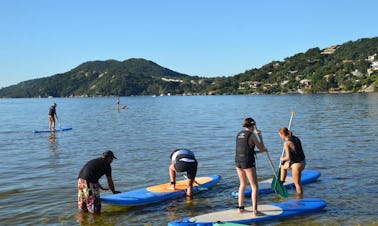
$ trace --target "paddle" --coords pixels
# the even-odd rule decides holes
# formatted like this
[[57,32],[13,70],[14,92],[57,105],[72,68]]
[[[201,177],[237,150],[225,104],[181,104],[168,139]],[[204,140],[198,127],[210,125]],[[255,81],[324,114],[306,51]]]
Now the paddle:
[[[279,167],[277,171],[277,173],[274,173],[278,176],[274,178],[273,179],[271,185],[272,189],[274,189],[279,186],[281,185],[278,185],[283,183],[280,180],[281,168],[280,170],[281,166],[281,161],[279,161]],[[291,112],[291,116],[289,122],[288,129],[290,130],[293,117],[295,113],[296,112]],[[285,151],[284,146],[282,152],[281,157],[284,156]]]
[[58,117],[56,117],[57,123],[58,121],[59,129],[59,130],[63,129],[61,127],[60,119],[59,121]]
[[282,182],[280,180],[280,169],[278,169],[277,173],[276,170],[275,170],[271,159],[267,151],[266,153],[267,159],[268,159],[274,174],[274,176],[273,181],[275,181],[274,186],[272,181],[272,189],[274,189],[277,193],[283,197],[288,197],[288,193]]
[[[288,193],[286,189],[282,183],[279,179],[279,175],[277,175],[276,170],[275,170],[271,159],[269,155],[268,151],[265,152],[268,160],[270,164],[275,177],[274,176],[273,180],[275,179],[277,182],[274,187],[272,187],[277,193],[283,197],[288,197]],[[257,127],[255,124],[255,128],[254,133],[255,133],[258,140],[264,145],[264,143],[262,137],[259,137],[258,133],[257,135]]]

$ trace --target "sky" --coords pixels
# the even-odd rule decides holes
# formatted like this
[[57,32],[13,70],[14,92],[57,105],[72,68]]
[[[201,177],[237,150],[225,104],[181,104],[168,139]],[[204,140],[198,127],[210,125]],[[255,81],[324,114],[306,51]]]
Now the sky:
[[169,0],[35,0],[0,0],[0,88],[14,85],[27,80],[51,76],[57,74],[67,72],[85,62],[112,59],[122,61],[132,58],[144,58],[174,71],[194,76],[212,77],[217,76],[232,76],[254,68],[258,68],[275,60],[281,61],[289,57],[316,47],[321,49],[334,45],[365,38],[370,38],[378,36],[377,14],[378,0],[233,0],[193,0],[187,1]]

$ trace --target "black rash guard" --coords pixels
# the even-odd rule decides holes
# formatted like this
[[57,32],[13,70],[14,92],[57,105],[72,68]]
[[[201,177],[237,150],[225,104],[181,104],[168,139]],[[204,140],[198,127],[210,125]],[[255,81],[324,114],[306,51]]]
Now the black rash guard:
[[108,177],[111,177],[111,167],[109,162],[104,158],[99,158],[88,161],[81,170],[79,174],[78,178],[84,179],[92,183],[98,183],[98,181],[104,174]]
[[304,152],[302,147],[301,142],[299,138],[295,136],[292,136],[287,140],[293,142],[296,150],[289,148],[290,154],[290,163],[299,163],[305,160],[305,157]]
[[49,110],[48,116],[49,115],[54,116],[56,114],[56,110],[55,107],[51,106]]
[[[242,130],[244,131],[239,132],[236,138],[236,151],[235,160],[237,167],[239,163],[241,163],[246,164],[252,167],[253,166],[255,165],[255,156],[254,158],[255,150],[254,152],[255,144],[249,140],[251,140],[251,138],[252,132],[246,130]],[[241,167],[244,168],[246,167]]]

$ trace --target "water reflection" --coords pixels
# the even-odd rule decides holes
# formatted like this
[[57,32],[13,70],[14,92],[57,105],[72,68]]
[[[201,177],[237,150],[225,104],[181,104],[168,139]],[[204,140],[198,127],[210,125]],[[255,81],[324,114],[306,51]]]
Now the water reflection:
[[53,152],[55,152],[57,150],[58,146],[58,142],[56,140],[56,135],[55,133],[51,133],[48,138],[49,146],[49,150]]

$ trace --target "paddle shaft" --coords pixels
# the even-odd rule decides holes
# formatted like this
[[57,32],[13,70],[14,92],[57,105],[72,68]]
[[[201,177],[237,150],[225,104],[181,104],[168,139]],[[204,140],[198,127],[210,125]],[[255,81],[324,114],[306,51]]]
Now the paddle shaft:
[[[283,197],[287,197],[288,195],[287,191],[284,186],[280,180],[279,176],[276,171],[274,167],[273,163],[269,155],[268,151],[265,151],[266,155],[267,158],[269,162],[273,172],[274,176],[272,182],[275,181],[275,185],[272,188],[279,194]],[[261,135],[261,140],[257,132],[257,128],[255,125],[255,129],[254,132],[256,135],[259,142],[264,145],[263,140]]]
[[[268,151],[265,151],[267,158],[270,164],[274,174],[277,179],[278,179],[278,175],[276,173],[274,166],[270,157]],[[264,143],[262,138],[262,136],[260,140],[260,138],[258,134],[257,135],[257,130],[258,130],[256,125],[255,124],[255,128],[254,132],[256,135],[257,139],[260,143],[264,145]]]
[[58,121],[59,129],[61,129],[61,124],[59,119],[58,118],[57,116],[56,119],[57,123]]
[[[289,121],[288,130],[292,129],[291,128],[292,120],[295,113],[296,112],[291,112],[291,116]],[[285,148],[283,145],[283,149],[282,152],[281,157],[283,157],[285,152]],[[281,161],[279,161],[279,169],[281,165]]]

